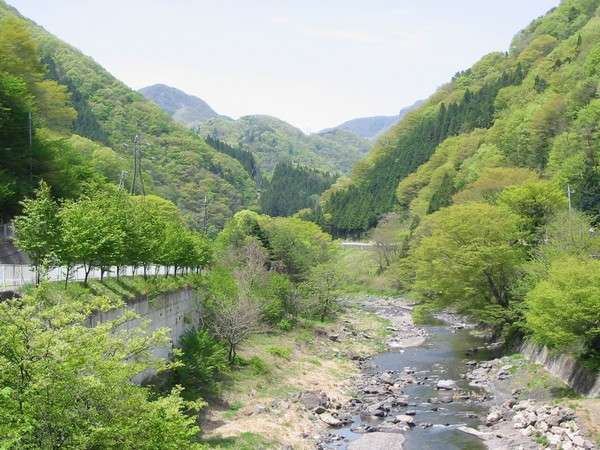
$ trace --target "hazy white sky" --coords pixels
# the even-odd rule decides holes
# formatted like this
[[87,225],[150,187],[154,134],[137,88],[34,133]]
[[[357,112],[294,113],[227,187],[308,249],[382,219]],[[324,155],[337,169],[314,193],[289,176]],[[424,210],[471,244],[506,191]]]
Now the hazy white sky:
[[532,20],[558,4],[559,0],[414,0],[130,0],[7,0],[24,14],[93,58],[124,82],[135,89],[156,83],[168,84],[205,99],[217,112],[234,117],[250,114],[271,114],[308,131],[316,131],[359,116],[393,114],[403,107],[429,95],[456,72],[468,67],[489,51],[507,50],[512,36]]

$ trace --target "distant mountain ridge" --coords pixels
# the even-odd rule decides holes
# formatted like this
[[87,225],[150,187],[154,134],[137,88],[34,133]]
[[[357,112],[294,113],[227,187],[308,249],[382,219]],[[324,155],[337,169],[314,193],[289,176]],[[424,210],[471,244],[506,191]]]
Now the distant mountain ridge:
[[265,115],[248,115],[235,120],[224,117],[215,117],[200,123],[195,129],[198,133],[204,137],[210,136],[237,148],[251,152],[254,156],[262,172],[268,174],[272,172],[279,162],[287,161],[303,165],[315,169],[338,173],[349,173],[354,163],[366,155],[371,147],[370,142],[347,130],[332,130],[308,135],[286,122],[274,117]]
[[221,117],[207,102],[200,98],[186,93],[176,88],[163,84],[155,84],[138,90],[144,97],[153,102],[166,112],[171,115],[174,120],[189,127],[193,127],[204,121],[214,117]]
[[401,109],[397,115],[389,116],[376,116],[357,118],[349,120],[335,127],[323,130],[322,132],[333,130],[341,129],[349,131],[365,139],[374,139],[389,129],[397,123],[409,112],[420,106],[423,102],[423,100],[419,100],[411,105]]

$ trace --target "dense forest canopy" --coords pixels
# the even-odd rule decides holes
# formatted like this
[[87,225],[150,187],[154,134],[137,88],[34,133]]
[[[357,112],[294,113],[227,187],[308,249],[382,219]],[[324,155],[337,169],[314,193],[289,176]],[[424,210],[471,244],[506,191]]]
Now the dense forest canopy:
[[349,131],[338,129],[307,135],[300,130],[283,121],[273,117],[262,115],[253,115],[234,120],[223,117],[212,118],[201,123],[196,127],[197,132],[203,136],[211,136],[239,149],[251,152],[254,156],[263,174],[271,174],[279,161],[289,161],[321,170],[340,173],[348,173],[354,163],[367,154],[370,147],[370,142]]
[[[596,4],[592,1],[566,1],[547,15],[535,21],[515,37],[509,53],[490,53],[471,68],[457,74],[417,110],[409,114],[387,134],[381,137],[368,157],[356,165],[349,179],[340,179],[323,197],[323,209],[328,227],[337,234],[361,233],[373,226],[381,215],[399,206],[393,194],[401,180],[399,195],[401,206],[411,202],[420,190],[432,180],[426,191],[432,196],[436,190],[448,197],[461,188],[465,174],[476,161],[480,169],[489,164],[528,167],[556,180],[565,191],[569,183],[575,191],[574,205],[598,215],[598,167],[594,133],[590,125],[595,119],[597,79],[596,61],[598,20],[595,16]],[[453,135],[466,140],[472,130],[480,136],[480,142],[458,155],[447,155],[452,161],[439,161],[449,146],[459,147],[452,153],[461,152],[461,140],[451,145]],[[425,168],[416,169],[433,156],[428,175]]]
[[261,191],[260,202],[261,208],[264,213],[273,216],[290,216],[305,208],[318,208],[319,195],[332,185],[336,177],[328,173],[287,162],[280,162],[276,166],[271,179],[265,182]]

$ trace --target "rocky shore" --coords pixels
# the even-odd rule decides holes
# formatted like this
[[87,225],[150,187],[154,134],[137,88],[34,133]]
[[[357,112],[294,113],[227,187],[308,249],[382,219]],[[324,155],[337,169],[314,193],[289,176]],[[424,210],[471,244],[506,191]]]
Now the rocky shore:
[[[573,412],[569,409],[531,400],[519,400],[520,392],[507,392],[502,383],[510,378],[519,363],[505,357],[488,361],[464,360],[464,369],[457,379],[443,379],[444,369],[433,364],[429,371],[406,366],[399,370],[381,370],[373,365],[370,358],[356,357],[362,373],[354,382],[355,392],[351,398],[343,403],[330,399],[325,392],[311,392],[302,394],[298,399],[319,421],[327,426],[327,431],[318,436],[316,447],[320,449],[346,448],[353,450],[402,449],[408,432],[419,429],[447,427],[478,438],[490,449],[590,449],[596,447],[584,437]],[[363,301],[363,307],[390,321],[389,334],[386,344],[387,350],[401,353],[411,347],[421,346],[427,340],[427,331],[413,324],[410,304],[400,299],[370,298]],[[423,420],[421,416],[431,417],[432,413],[445,411],[452,403],[481,409],[481,414],[464,413],[464,423],[442,423]],[[405,392],[416,386],[429,386],[434,394],[428,399],[415,399]],[[457,316],[445,313],[442,318],[453,331],[470,327]],[[466,356],[475,354],[482,349],[474,348],[466,352]],[[350,439],[349,434],[361,436]]]

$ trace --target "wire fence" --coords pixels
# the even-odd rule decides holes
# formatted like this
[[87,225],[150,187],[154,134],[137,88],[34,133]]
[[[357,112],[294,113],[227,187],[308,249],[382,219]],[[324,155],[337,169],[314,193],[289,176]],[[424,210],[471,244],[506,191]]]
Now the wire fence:
[[[28,265],[0,264],[0,290],[8,290],[36,282],[36,274],[35,267]],[[67,273],[66,267],[56,267],[43,274],[43,279],[49,281],[65,281]],[[85,278],[85,272],[84,267],[80,266],[69,270],[69,281],[83,281]],[[143,268],[130,266],[122,266],[119,270],[119,276],[131,276],[143,274]],[[166,274],[166,267],[162,266],[150,266],[147,270],[147,275],[162,275]],[[110,267],[104,274],[104,278],[117,277],[117,267]],[[88,279],[101,279],[101,269],[92,269],[89,274]]]

